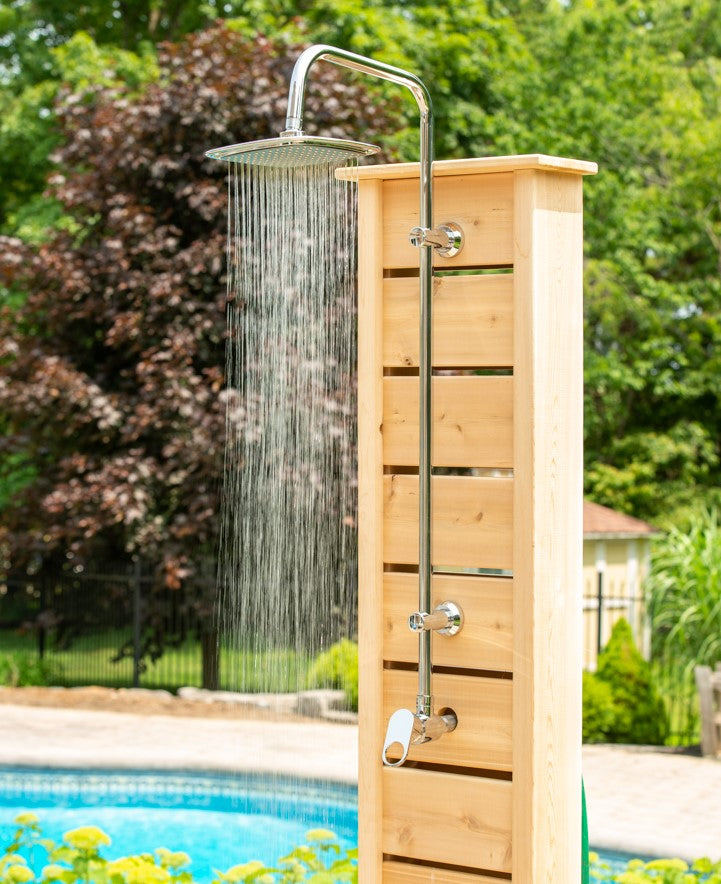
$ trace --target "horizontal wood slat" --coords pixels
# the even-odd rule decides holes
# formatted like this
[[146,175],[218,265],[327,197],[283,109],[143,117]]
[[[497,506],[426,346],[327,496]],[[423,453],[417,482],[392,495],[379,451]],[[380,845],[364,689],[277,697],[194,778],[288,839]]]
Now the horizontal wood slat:
[[[433,363],[435,367],[477,368],[490,367],[513,367],[513,274],[481,275],[435,277],[433,294]],[[417,277],[385,278],[383,285],[383,360],[386,367],[411,367],[419,365],[419,282]]]
[[383,884],[502,884],[498,877],[489,877],[485,875],[453,871],[425,866],[415,865],[403,862],[386,861],[383,865]]
[[[509,172],[478,176],[471,175],[447,176],[434,190],[434,220],[437,225],[451,220],[460,225],[466,235],[462,252],[454,258],[433,257],[436,267],[481,266],[511,265],[513,258],[513,174]],[[383,262],[385,268],[413,268],[418,266],[418,249],[409,243],[408,235],[411,229],[419,224],[419,188],[417,179],[386,180],[383,185],[384,216],[383,233]]]
[[[513,479],[457,476],[435,476],[432,482],[432,509],[433,525],[432,556],[434,567],[476,567],[502,569],[512,569],[512,531]],[[384,476],[384,559],[385,563],[414,564],[418,563],[418,477],[414,475],[395,474]]]
[[[503,468],[512,467],[513,430],[512,410],[513,377],[453,376],[433,377],[433,462],[435,466]],[[391,465],[419,465],[419,378],[398,376],[384,378],[383,423],[384,463]]]
[[391,855],[452,864],[481,870],[511,872],[511,826],[512,782],[401,767],[383,769],[384,818],[383,823],[383,852]]
[[[459,719],[457,729],[439,740],[411,747],[408,758],[414,761],[510,772],[512,763],[512,680],[437,673],[433,677],[433,693],[436,711],[446,708],[453,709]],[[384,670],[384,719],[388,720],[395,709],[413,707],[418,690],[418,677],[416,672],[401,670]]]
[[[451,638],[434,635],[432,639],[432,659],[436,665],[466,668],[508,671],[512,670],[513,650],[513,601],[513,579],[464,575],[435,575],[432,579],[432,603],[434,607],[444,601],[451,600],[459,604],[464,612],[465,620],[462,630]],[[384,576],[384,636],[383,657],[387,661],[418,662],[418,638],[407,626],[408,616],[418,607],[418,575],[396,572],[386,572]]]

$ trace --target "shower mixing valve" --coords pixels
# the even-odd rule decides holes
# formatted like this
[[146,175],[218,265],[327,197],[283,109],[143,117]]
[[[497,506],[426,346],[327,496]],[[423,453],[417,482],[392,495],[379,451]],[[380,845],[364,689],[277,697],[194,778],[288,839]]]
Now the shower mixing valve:
[[409,233],[409,242],[416,247],[433,247],[440,256],[449,258],[457,255],[462,249],[464,242],[464,235],[461,227],[453,222],[447,222],[436,228],[414,227]]
[[[392,715],[389,720],[382,753],[382,760],[384,765],[390,767],[397,767],[403,765],[407,757],[409,749],[412,744],[422,744],[439,738],[444,734],[449,733],[456,729],[458,722],[456,714],[450,709],[439,715],[428,715],[420,711],[414,713],[407,709],[398,709]],[[388,753],[393,746],[398,746],[400,750],[396,749],[391,754],[400,754],[396,760],[392,760]]]

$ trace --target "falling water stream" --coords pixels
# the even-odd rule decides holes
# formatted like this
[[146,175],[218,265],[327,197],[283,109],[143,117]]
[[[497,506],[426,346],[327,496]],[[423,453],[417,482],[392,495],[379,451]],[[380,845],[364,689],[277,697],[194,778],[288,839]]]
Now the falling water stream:
[[[227,442],[223,497],[219,583],[223,680],[233,691],[274,694],[294,694],[316,686],[308,672],[317,655],[341,639],[355,636],[357,552],[356,547],[356,182],[336,179],[335,172],[339,164],[280,169],[231,163],[229,173],[227,403]],[[281,714],[269,700],[268,730],[281,738],[292,703]]]

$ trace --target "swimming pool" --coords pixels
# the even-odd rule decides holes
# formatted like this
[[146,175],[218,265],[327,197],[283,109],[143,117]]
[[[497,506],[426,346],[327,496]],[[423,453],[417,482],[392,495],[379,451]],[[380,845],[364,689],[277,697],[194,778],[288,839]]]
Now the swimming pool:
[[[357,845],[357,796],[356,787],[247,774],[103,770],[70,770],[43,768],[0,767],[0,846],[9,842],[15,829],[13,818],[23,810],[33,810],[40,818],[45,836],[60,842],[64,832],[82,825],[97,825],[110,835],[113,843],[102,851],[108,859],[152,850],[161,846],[190,853],[193,871],[198,884],[209,884],[215,869],[224,870],[237,863],[258,859],[269,865],[302,841],[308,828],[328,828],[337,833],[341,847],[347,848]],[[615,871],[622,871],[629,857],[603,851],[602,858]]]
[[191,854],[191,868],[199,884],[207,884],[213,877],[213,869],[224,870],[238,863],[258,859],[269,865],[304,840],[307,829],[326,828],[336,833],[343,849],[357,845],[357,797],[355,787],[304,781],[301,788],[296,780],[253,775],[144,771],[86,771],[12,767],[0,769],[0,844],[8,844],[16,828],[12,819],[22,810],[32,810],[39,816],[45,836],[60,842],[64,832],[82,825],[97,825],[109,834],[113,843],[101,851],[108,859],[166,847]]

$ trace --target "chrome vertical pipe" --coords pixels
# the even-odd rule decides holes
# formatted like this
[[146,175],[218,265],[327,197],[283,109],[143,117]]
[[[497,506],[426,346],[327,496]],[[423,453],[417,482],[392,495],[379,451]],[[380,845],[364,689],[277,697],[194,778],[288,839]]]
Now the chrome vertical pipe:
[[[419,612],[431,612],[432,541],[432,317],[433,247],[420,247],[420,283],[419,411]],[[420,136],[420,227],[425,230],[432,228],[433,117],[429,100],[427,111],[421,113]],[[431,670],[431,630],[424,630],[419,633],[419,653],[417,713],[426,716],[432,715]]]

